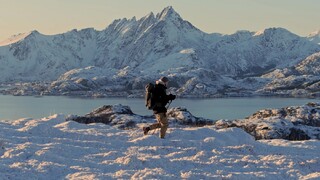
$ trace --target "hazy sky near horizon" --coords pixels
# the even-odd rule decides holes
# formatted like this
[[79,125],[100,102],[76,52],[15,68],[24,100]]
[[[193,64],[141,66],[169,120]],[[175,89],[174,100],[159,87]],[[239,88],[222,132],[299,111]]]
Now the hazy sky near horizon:
[[113,20],[117,19],[126,18],[130,19],[134,16],[139,19],[151,12],[158,13],[166,7],[171,6],[180,14],[183,19],[188,21],[201,30],[207,33],[214,33],[231,34],[239,30],[257,31],[272,27],[282,27],[292,32],[301,36],[306,36],[312,32],[320,30],[320,0],[197,0],[98,0],[0,0],[0,41],[16,34],[37,30],[41,33],[49,35],[63,33],[75,29],[82,29],[92,27],[98,30],[105,29]]

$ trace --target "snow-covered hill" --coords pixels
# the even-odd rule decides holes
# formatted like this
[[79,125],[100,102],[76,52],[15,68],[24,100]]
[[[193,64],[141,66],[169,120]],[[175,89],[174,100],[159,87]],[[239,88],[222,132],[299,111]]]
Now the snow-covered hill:
[[300,96],[319,96],[320,86],[320,52],[311,55],[296,65],[287,68],[274,70],[273,72],[263,75],[263,77],[273,79],[258,91],[268,94],[270,93],[272,94],[276,93],[278,94]]
[[[170,125],[166,139],[161,139],[155,134],[143,135],[141,127],[153,122],[134,115],[120,114],[112,114],[113,123],[122,123],[131,121],[140,122],[127,130],[120,129],[116,126],[107,125],[101,123],[81,124],[74,121],[66,121],[65,115],[56,115],[39,119],[21,119],[13,121],[0,122],[0,179],[273,179],[320,179],[319,169],[320,163],[319,152],[320,144],[318,140],[290,141],[280,139],[266,140],[257,140],[240,128],[230,128],[217,130],[214,126],[194,127]],[[118,112],[121,106],[113,106],[114,112]]]
[[[151,13],[140,19],[133,18],[116,20],[105,29],[99,32],[93,29],[73,30],[67,33],[49,36],[41,34],[36,31],[11,38],[0,46],[0,82],[49,82],[50,85],[40,89],[44,90],[46,94],[77,94],[94,90],[97,95],[109,95],[108,92],[120,92],[120,96],[133,94],[137,89],[141,90],[146,82],[153,81],[164,75],[171,77],[171,85],[178,94],[185,96],[216,96],[240,92],[246,94],[251,94],[269,80],[256,77],[252,79],[242,79],[251,76],[258,76],[278,68],[283,68],[295,65],[310,55],[320,51],[320,46],[312,40],[304,37],[300,37],[282,28],[270,28],[259,32],[239,31],[231,35],[213,34],[204,33],[185,20],[171,7],[167,7],[161,12],[155,15]],[[9,93],[22,94],[28,94],[25,90],[21,89]],[[31,83],[32,88],[37,89],[45,84]],[[248,85],[243,83],[253,82]]]
[[18,41],[9,45],[3,46],[0,47],[0,58],[1,82],[20,81],[47,81],[56,79],[59,76],[69,70],[82,66],[88,66],[92,63],[89,60],[95,53],[96,46],[95,39],[97,31],[91,29],[86,29],[79,31],[74,30],[64,34],[49,36],[41,34],[35,30]]

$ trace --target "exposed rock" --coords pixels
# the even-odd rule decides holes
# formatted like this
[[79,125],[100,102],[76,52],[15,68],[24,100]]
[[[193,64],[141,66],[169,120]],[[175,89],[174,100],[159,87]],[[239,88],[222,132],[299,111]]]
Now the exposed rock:
[[[126,129],[130,128],[135,127],[137,123],[152,123],[156,122],[154,116],[144,116],[138,115],[133,113],[129,106],[124,106],[119,104],[117,105],[106,105],[96,109],[89,113],[83,116],[74,115],[70,115],[66,120],[72,120],[77,122],[86,124],[93,123],[102,123],[112,125],[122,129]],[[176,123],[181,125],[185,125],[200,126],[213,124],[215,121],[211,120],[193,116],[187,109],[179,107],[169,109],[167,114],[169,119],[169,123]]]
[[[240,127],[250,134],[254,136],[257,140],[262,139],[278,139],[297,140],[320,139],[320,103],[309,103],[303,106],[294,106],[277,109],[267,109],[258,111],[252,115],[245,119],[240,119],[231,121],[227,120],[221,120],[217,121],[194,116],[185,108],[180,107],[170,108],[167,113],[170,124],[186,125],[191,126],[201,126],[214,124],[218,128]],[[142,116],[133,113],[129,106],[124,106],[119,104],[117,105],[106,105],[96,109],[89,113],[83,116],[72,115],[67,118],[67,120],[72,120],[81,123],[89,124],[90,123],[103,123],[115,126],[121,129],[127,129],[136,127],[137,123],[152,123],[156,122],[154,116]]]
[[197,126],[210,125],[214,124],[215,121],[208,119],[207,119],[200,117],[196,117],[191,114],[186,108],[179,107],[175,107],[168,110],[167,114],[169,118],[174,119],[181,124],[188,125],[193,125]]
[[135,121],[141,119],[140,115],[135,115],[131,110],[129,106],[124,106],[120,104],[116,105],[105,105],[101,107],[96,109],[89,113],[83,116],[72,115],[67,118],[67,120],[72,120],[77,122],[86,124],[93,123],[101,123],[113,125],[118,125],[119,127],[120,128],[131,127],[135,125]]
[[217,128],[239,127],[243,129],[252,135],[257,139],[278,139],[297,140],[320,139],[320,103],[309,103],[303,106],[293,106],[284,108],[276,109],[267,109],[258,111],[252,115],[245,119],[241,120],[228,121],[226,120],[220,120],[215,124]]

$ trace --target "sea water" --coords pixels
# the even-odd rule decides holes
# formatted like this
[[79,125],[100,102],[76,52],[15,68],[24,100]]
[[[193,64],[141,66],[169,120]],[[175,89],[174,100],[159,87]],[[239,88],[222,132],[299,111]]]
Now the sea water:
[[[135,114],[144,115],[151,115],[152,111],[146,109],[144,99],[134,98],[80,98],[61,96],[45,96],[41,97],[25,96],[0,95],[0,120],[13,120],[21,118],[40,118],[49,116],[55,114],[63,114],[84,115],[90,112],[94,109],[104,105],[111,105],[120,104],[129,106]],[[272,108],[278,108],[290,106],[298,106],[303,105],[309,102],[316,102],[320,99],[295,98],[263,97],[244,97],[240,98],[212,98],[208,99],[198,98],[186,99],[182,98],[178,98],[171,103],[169,107],[184,107],[194,115],[215,120],[220,119],[241,119],[246,117],[261,109]]]

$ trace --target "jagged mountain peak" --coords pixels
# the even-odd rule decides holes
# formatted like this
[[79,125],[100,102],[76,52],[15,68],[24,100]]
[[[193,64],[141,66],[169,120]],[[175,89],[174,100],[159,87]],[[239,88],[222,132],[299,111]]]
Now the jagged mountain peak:
[[42,37],[46,37],[49,35],[45,35],[36,30],[34,30],[30,32],[29,33],[23,40],[29,40],[33,41],[34,40],[44,38]]
[[22,41],[25,39],[27,39],[29,37],[34,37],[39,35],[43,35],[36,30],[34,30],[26,33],[20,33],[16,35],[14,35],[7,39],[1,42],[0,41],[0,46],[5,46],[15,43]]
[[70,39],[68,40],[74,39],[76,41],[82,39],[90,39],[98,34],[98,31],[93,28],[87,28],[83,29],[79,29],[81,30],[75,29],[74,29],[65,33],[59,34],[57,35],[53,35],[54,38],[57,43],[58,40],[56,39],[60,39],[61,41],[65,41],[65,39]]
[[36,30],[34,30],[29,32],[28,32],[26,36],[24,36],[26,37],[21,40],[25,39],[23,40],[35,38],[42,36],[46,36],[45,35]]
[[81,30],[76,29],[72,29],[72,30],[62,34],[89,34],[97,31],[93,28],[86,28],[84,29],[79,29]]
[[254,36],[273,36],[273,37],[277,36],[281,37],[288,36],[296,36],[298,35],[294,34],[286,29],[282,28],[278,28],[272,27],[274,28],[269,28],[259,31],[254,34]]
[[251,38],[254,34],[255,33],[245,30],[238,30],[240,31],[236,31],[234,34],[228,35],[224,35],[224,37],[228,37],[232,39],[244,39]]
[[115,19],[111,24],[107,26],[104,30],[113,29],[117,29],[117,27],[125,22],[127,22],[127,18],[123,18],[121,19]]
[[141,18],[143,20],[151,18],[154,18],[155,16],[153,12],[151,12],[145,16]]
[[34,31],[29,32],[29,35],[40,35],[42,34],[38,31],[36,30],[32,30]]
[[172,6],[169,6],[165,8],[161,11],[163,12],[158,13],[156,17],[160,20],[175,19],[181,19],[180,15],[174,10]]
[[155,20],[155,16],[153,12],[150,12],[150,13],[138,20],[138,21],[143,22],[149,22]]
[[[129,20],[125,18],[116,20],[105,29],[105,33],[109,36],[114,37],[114,40],[117,39],[120,41],[119,37],[122,38],[126,38],[127,43],[132,40],[135,42],[142,37],[144,37],[148,34],[154,34],[155,37],[160,36],[158,37],[163,37],[170,34],[170,40],[175,39],[182,34],[188,33],[190,34],[186,36],[195,36],[199,37],[199,33],[201,36],[203,32],[198,29],[191,24],[187,21],[183,20],[177,12],[170,6],[165,8],[159,13],[155,16],[153,12],[151,12],[138,20],[135,19],[135,17]],[[172,33],[167,33],[170,31]],[[185,33],[180,33],[183,31]]]
[[116,28],[120,26],[121,25],[129,23],[139,21],[137,22],[142,23],[146,21],[154,23],[161,21],[173,21],[177,22],[178,21],[183,22],[183,21],[179,14],[174,10],[172,6],[169,6],[165,8],[159,13],[155,16],[153,12],[151,12],[145,16],[138,20],[136,20],[136,17],[134,17],[130,19],[125,18],[119,19],[114,20],[107,28],[111,27]]

